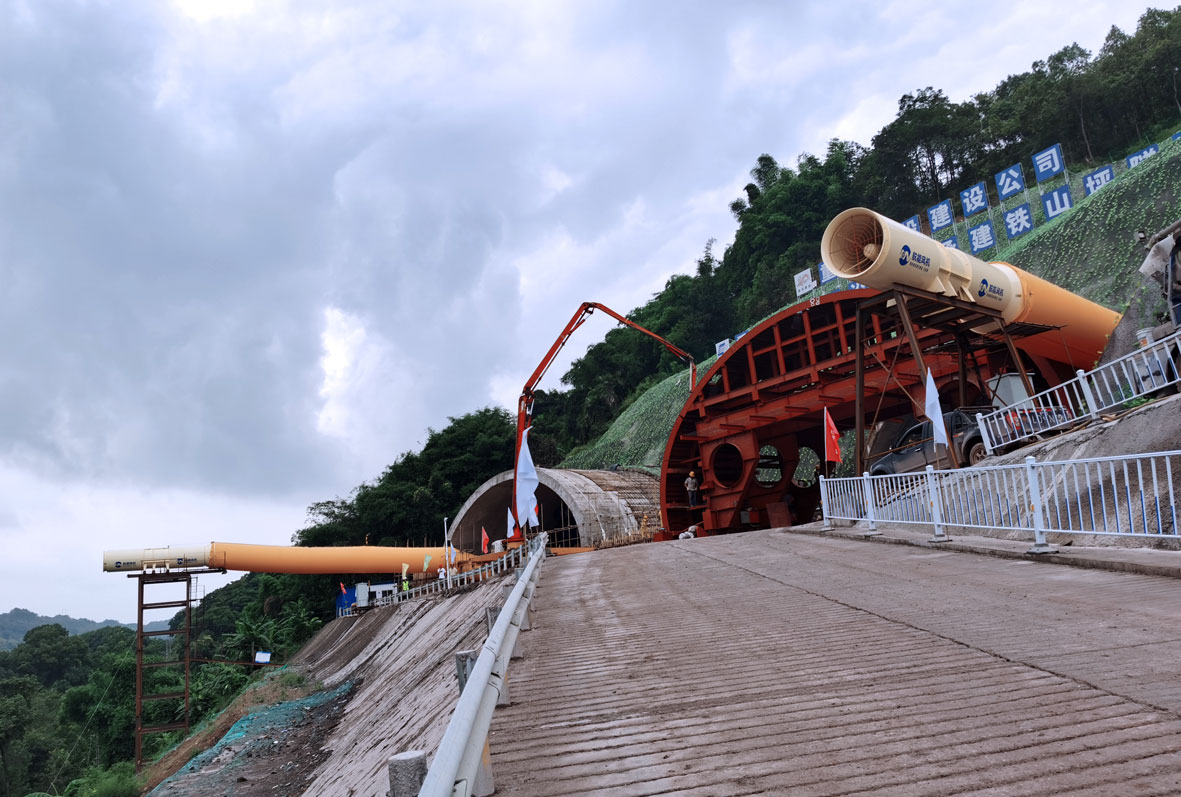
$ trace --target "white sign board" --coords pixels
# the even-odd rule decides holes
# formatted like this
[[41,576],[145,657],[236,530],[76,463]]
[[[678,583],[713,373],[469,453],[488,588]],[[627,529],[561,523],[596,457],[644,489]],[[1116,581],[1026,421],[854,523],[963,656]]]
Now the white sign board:
[[258,651],[255,653],[254,662],[257,664],[265,664],[270,663],[271,657],[271,652],[267,651]]
[[715,343],[715,352],[717,356],[721,356],[723,354],[729,349],[731,342],[729,338]]
[[801,296],[810,292],[816,288],[817,284],[812,269],[810,268],[795,275],[795,285],[797,297]]

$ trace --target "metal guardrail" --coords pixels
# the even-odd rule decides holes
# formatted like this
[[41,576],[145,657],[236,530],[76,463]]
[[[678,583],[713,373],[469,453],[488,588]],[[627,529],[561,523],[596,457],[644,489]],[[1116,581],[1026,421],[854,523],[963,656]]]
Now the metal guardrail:
[[1098,418],[1103,413],[1181,381],[1175,357],[1181,349],[1180,331],[1090,371],[1078,370],[1075,378],[1021,401],[988,414],[976,416],[988,454],[1015,443],[1033,439],[1037,435],[1066,428],[1087,417]]
[[1179,539],[1177,498],[1181,488],[1181,449],[1149,454],[1044,462],[1028,456],[1022,464],[936,471],[929,465],[925,472],[895,475],[821,479],[822,505],[826,526],[833,520],[867,521],[872,534],[880,521],[934,526],[933,542],[947,541],[945,526],[1032,531],[1034,535],[1034,553],[1052,550],[1045,539],[1047,532]]
[[[399,591],[376,598],[368,608],[385,606],[434,595],[446,594],[482,581],[520,566],[527,553],[528,546],[519,546],[502,557],[473,570],[454,574],[448,578],[431,580],[420,586],[407,591]],[[360,613],[357,607],[350,606],[337,610],[337,617],[355,616]]]
[[422,751],[408,751],[390,758],[391,797],[414,794],[438,797],[456,795],[460,797],[491,795],[494,790],[487,739],[494,708],[507,703],[509,661],[516,655],[517,639],[520,630],[528,630],[530,605],[545,555],[546,535],[542,534],[529,542],[527,564],[517,571],[517,577],[493,621],[491,608],[487,611],[490,628],[486,641],[479,651],[464,651],[456,654],[461,694],[429,770],[425,766],[426,754]]

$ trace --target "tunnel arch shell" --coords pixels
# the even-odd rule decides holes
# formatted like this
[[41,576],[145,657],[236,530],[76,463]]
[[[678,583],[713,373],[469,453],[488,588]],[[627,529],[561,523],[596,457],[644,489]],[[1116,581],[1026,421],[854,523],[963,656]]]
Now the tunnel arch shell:
[[[880,293],[872,288],[834,292],[793,305],[756,325],[730,346],[696,384],[673,425],[665,450],[660,479],[662,525],[670,537],[694,524],[704,534],[794,524],[786,505],[791,504],[799,522],[808,522],[819,501],[819,487],[791,484],[803,447],[823,453],[822,414],[826,407],[841,432],[856,427],[856,322],[858,305]],[[911,397],[922,407],[925,375],[920,373],[899,320],[874,314],[867,320],[865,387],[867,429],[872,421],[902,416],[914,410]],[[914,333],[934,376],[944,409],[961,405],[958,395],[960,361],[952,333],[928,327],[916,327]],[[982,382],[1008,363],[1008,357],[987,346],[969,351],[964,404],[976,403],[983,394]],[[1026,365],[1053,385],[1073,371],[1067,363],[1026,353]],[[699,506],[690,509],[683,481],[692,470],[700,483]],[[773,473],[777,466],[785,478],[770,484],[755,477],[760,470]],[[723,462],[725,473],[714,473],[713,466]]]
[[[639,529],[645,515],[651,528],[659,524],[659,487],[657,478],[646,472],[632,469],[606,470],[575,470],[538,468],[539,486],[537,491],[543,527],[546,531],[555,528],[554,518],[567,517],[577,529],[577,542],[570,540],[566,543],[589,547],[602,540],[616,538]],[[491,540],[505,539],[507,528],[506,512],[511,500],[513,475],[511,470],[496,475],[477,488],[460,509],[452,525],[454,546],[459,550],[479,552],[481,548],[481,527],[485,528]]]

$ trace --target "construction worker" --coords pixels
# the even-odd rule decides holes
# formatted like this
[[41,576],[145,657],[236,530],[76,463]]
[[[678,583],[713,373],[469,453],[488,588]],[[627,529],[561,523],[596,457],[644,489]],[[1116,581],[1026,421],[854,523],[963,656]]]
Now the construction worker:
[[698,495],[699,483],[696,477],[695,471],[690,471],[689,475],[684,482],[688,498],[690,508],[695,508],[698,502]]

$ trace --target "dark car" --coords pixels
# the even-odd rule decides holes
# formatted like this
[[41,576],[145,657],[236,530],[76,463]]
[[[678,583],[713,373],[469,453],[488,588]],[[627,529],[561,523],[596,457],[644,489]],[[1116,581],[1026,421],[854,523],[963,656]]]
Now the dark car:
[[[920,471],[930,464],[937,469],[955,467],[948,458],[945,446],[936,453],[931,420],[918,421],[901,434],[892,448],[870,465],[870,475],[884,475]],[[990,406],[960,408],[944,414],[944,425],[951,439],[956,462],[959,466],[976,465],[987,455],[981,433],[975,418],[977,413],[986,414],[995,410]]]

